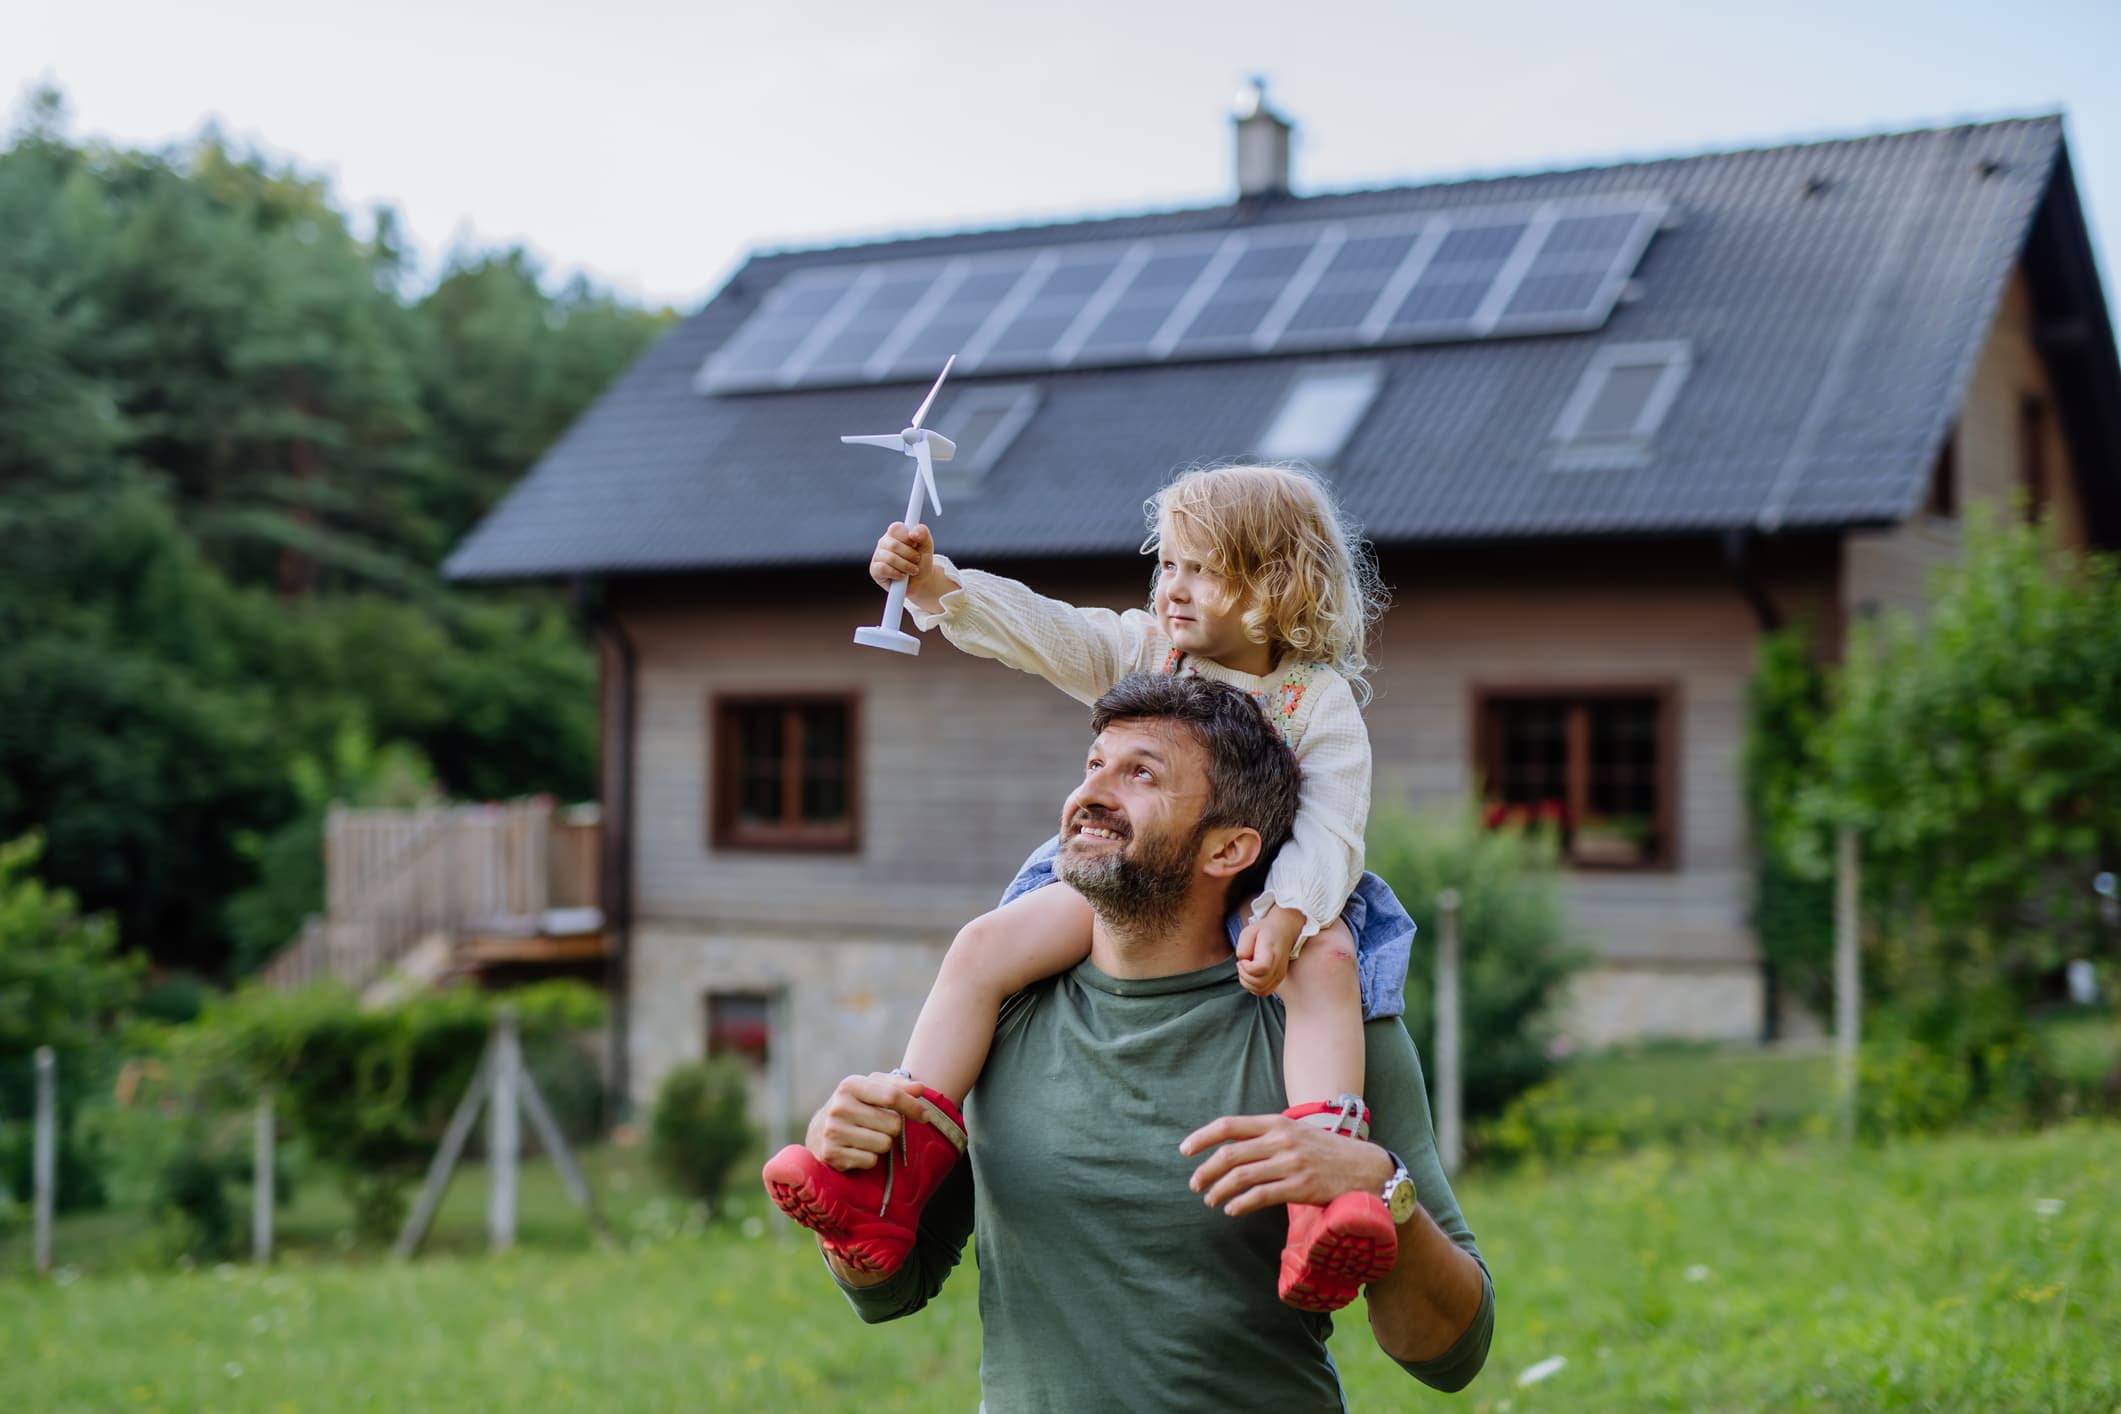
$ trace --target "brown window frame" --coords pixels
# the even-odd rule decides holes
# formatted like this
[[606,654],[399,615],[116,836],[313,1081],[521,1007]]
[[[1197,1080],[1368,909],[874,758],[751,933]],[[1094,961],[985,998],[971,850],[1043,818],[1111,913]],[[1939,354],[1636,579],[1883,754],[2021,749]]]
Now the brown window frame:
[[1932,517],[1943,520],[1957,520],[1959,513],[1958,476],[1958,429],[1956,423],[1946,434],[1934,464],[1926,504],[1926,511]]
[[[1473,765],[1484,807],[1487,802],[1487,782],[1499,778],[1501,743],[1496,709],[1500,701],[1534,699],[1565,703],[1577,710],[1594,701],[1644,697],[1657,702],[1657,753],[1658,791],[1654,821],[1657,848],[1636,862],[1575,859],[1564,847],[1562,861],[1573,870],[1602,873],[1676,872],[1681,866],[1678,801],[1681,786],[1678,773],[1679,691],[1674,683],[1483,682],[1473,685],[1471,698]],[[1588,714],[1572,709],[1569,731],[1571,758],[1568,766],[1570,809],[1581,814],[1589,792],[1588,760],[1581,754],[1588,749]]]
[[2051,494],[2047,448],[2048,404],[2046,399],[2036,392],[2025,392],[2020,396],[2018,425],[2019,441],[2019,481],[2024,494],[2024,515],[2029,522],[2037,521],[2045,513]]
[[[717,850],[800,853],[853,853],[860,849],[860,699],[855,693],[808,692],[717,694],[710,699],[708,717],[710,768],[708,835],[712,847]],[[789,818],[769,826],[740,819],[737,812],[738,787],[737,708],[780,706],[788,715],[782,769],[783,799],[798,809],[803,787],[800,718],[802,708],[838,706],[847,714],[846,819],[824,825]]]

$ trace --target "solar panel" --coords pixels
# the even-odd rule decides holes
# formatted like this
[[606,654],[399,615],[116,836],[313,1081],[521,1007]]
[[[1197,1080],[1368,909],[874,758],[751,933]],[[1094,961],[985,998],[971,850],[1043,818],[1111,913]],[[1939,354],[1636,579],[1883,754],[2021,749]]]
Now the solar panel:
[[700,371],[699,387],[716,393],[926,378],[952,352],[962,373],[976,374],[1294,352],[1591,329],[1603,324],[1667,208],[1656,194],[1636,193],[1525,206],[1424,212],[1109,242],[1080,243],[934,259],[878,261],[798,270],[779,283]]

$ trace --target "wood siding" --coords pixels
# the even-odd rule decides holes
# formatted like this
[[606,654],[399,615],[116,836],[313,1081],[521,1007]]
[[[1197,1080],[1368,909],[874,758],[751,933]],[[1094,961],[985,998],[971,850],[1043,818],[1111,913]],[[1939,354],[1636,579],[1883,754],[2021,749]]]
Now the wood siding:
[[2080,491],[2049,374],[2034,344],[2030,298],[2022,273],[2011,278],[1989,336],[1975,364],[1954,433],[1955,501],[1961,516],[1941,517],[1919,509],[1905,524],[1886,530],[1857,532],[1846,536],[1842,603],[1848,617],[1861,618],[1896,609],[1920,617],[1929,599],[1928,587],[1936,569],[1956,558],[1962,543],[1963,517],[1971,506],[2008,507],[2022,491],[2022,408],[2027,397],[2037,399],[2048,409],[2043,424],[2048,514],[2064,547],[2081,548],[2086,544],[2086,524]]

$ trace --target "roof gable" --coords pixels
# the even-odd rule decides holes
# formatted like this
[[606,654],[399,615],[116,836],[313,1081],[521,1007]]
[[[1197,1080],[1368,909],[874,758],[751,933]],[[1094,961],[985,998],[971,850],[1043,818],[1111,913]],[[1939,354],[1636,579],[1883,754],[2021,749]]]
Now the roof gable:
[[[694,389],[697,372],[789,274],[857,259],[920,258],[1574,200],[1654,189],[1669,202],[1674,225],[1651,242],[1625,299],[1595,333],[1009,375],[1037,387],[1036,409],[971,496],[951,498],[937,533],[954,554],[987,558],[1122,553],[1139,543],[1142,500],[1177,467],[1254,452],[1297,375],[1341,359],[1377,365],[1379,392],[1329,472],[1343,501],[1379,543],[1818,527],[1894,522],[1911,513],[2061,154],[2060,119],[2036,118],[1836,142],[1441,185],[1250,202],[1215,208],[760,255],[616,382],[452,556],[446,572],[461,578],[704,570],[861,559],[905,493],[898,467],[838,445],[838,434],[900,425],[921,397],[919,382],[710,397]],[[1614,464],[1559,458],[1553,433],[1592,360],[1608,344],[1684,343],[1688,375],[1641,457]],[[930,423],[947,428],[953,398],[979,381],[952,382]]]

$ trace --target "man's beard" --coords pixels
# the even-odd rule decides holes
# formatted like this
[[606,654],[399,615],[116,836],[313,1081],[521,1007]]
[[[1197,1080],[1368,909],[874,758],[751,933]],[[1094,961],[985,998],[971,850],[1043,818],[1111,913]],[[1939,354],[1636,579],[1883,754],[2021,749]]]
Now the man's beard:
[[[1182,838],[1174,834],[1137,840],[1132,850],[1125,839],[1116,847],[1088,856],[1072,855],[1065,843],[1055,860],[1056,875],[1085,898],[1108,928],[1137,936],[1165,930],[1179,918],[1194,877],[1197,853],[1206,828],[1198,824]],[[1109,815],[1089,823],[1110,821]]]

